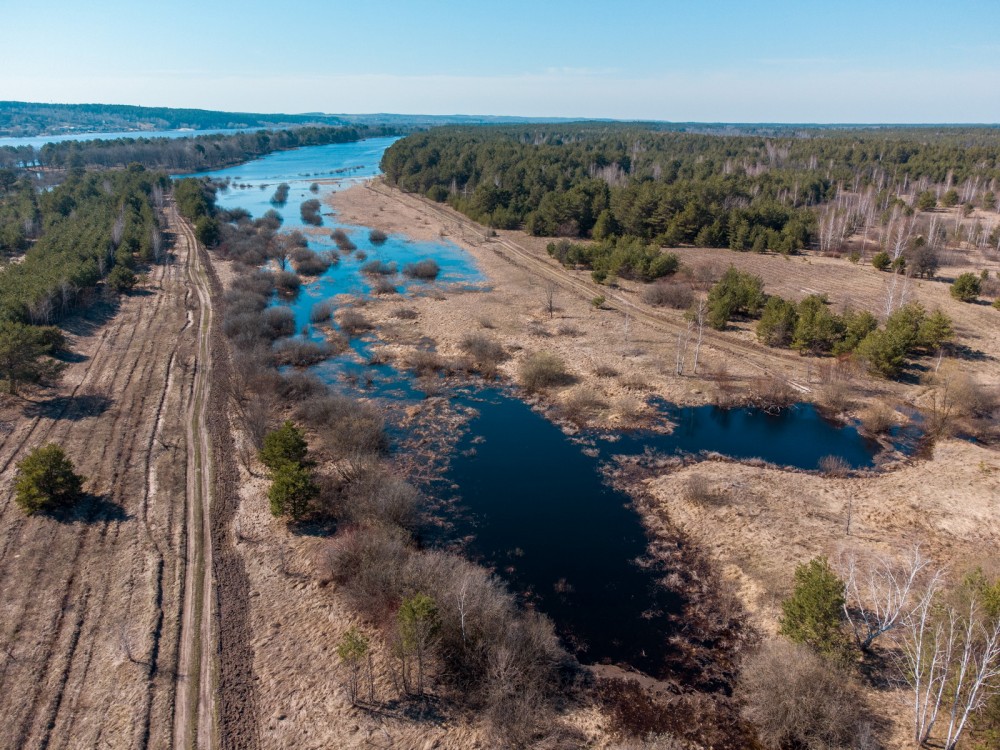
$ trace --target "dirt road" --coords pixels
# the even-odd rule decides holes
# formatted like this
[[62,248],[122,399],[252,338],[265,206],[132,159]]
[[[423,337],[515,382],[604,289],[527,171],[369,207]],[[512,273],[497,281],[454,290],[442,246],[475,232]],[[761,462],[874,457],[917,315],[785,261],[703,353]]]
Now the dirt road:
[[194,747],[207,749],[215,746],[215,687],[217,683],[214,657],[216,640],[211,522],[212,498],[212,466],[208,432],[206,426],[212,368],[211,332],[213,315],[208,278],[197,249],[198,245],[190,226],[176,215],[176,208],[171,206],[171,222],[181,230],[177,242],[187,247],[189,292],[197,297],[197,314],[191,324],[197,338],[193,381],[185,416],[187,524],[184,600],[174,720],[174,747],[178,750]]
[[[213,544],[225,536],[211,512],[217,471],[213,471],[210,422],[212,361],[211,274],[191,232],[170,205],[167,216],[173,247],[172,262],[153,268],[149,284],[116,302],[100,302],[66,325],[72,355],[60,387],[0,403],[0,718],[0,748],[209,748],[219,744],[218,677],[218,610],[230,606],[215,586]],[[25,517],[13,500],[15,465],[31,448],[51,442],[61,444],[86,479],[87,497],[65,515]],[[221,742],[222,746],[249,747],[252,741]],[[235,738],[248,736],[233,726]],[[237,697],[247,704],[245,688]]]

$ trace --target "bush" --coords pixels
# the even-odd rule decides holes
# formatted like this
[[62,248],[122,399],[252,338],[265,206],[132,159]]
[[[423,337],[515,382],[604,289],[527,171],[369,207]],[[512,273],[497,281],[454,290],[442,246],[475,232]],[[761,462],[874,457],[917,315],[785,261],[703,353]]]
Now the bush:
[[687,309],[693,304],[694,296],[692,288],[686,283],[657,282],[648,286],[643,290],[642,298],[645,303],[655,306],[666,306],[675,309]]
[[337,316],[338,323],[342,331],[351,336],[355,336],[359,333],[373,329],[372,324],[361,312],[353,308],[345,308],[340,310]]
[[378,296],[387,295],[398,294],[399,291],[394,283],[388,277],[379,277],[374,279],[371,285],[371,293]]
[[866,432],[875,435],[888,433],[895,423],[894,410],[883,403],[877,403],[864,411],[861,415],[861,423]]
[[331,264],[326,260],[313,251],[305,249],[299,249],[292,254],[295,269],[297,273],[308,276],[318,276],[323,274],[329,269]]
[[308,468],[298,463],[285,462],[272,471],[272,483],[268,491],[271,512],[275,517],[288,516],[295,520],[299,520],[308,512],[310,504],[316,497],[319,491]]
[[331,238],[342,252],[349,253],[354,251],[358,248],[350,239],[347,234],[343,229],[337,228],[331,234]]
[[321,205],[318,199],[309,199],[301,204],[300,209],[301,219],[306,223],[315,226],[320,226],[322,223],[322,218],[320,214]]
[[319,363],[331,357],[335,352],[334,347],[327,341],[318,342],[305,339],[283,339],[276,343],[273,349],[274,362],[279,365],[290,365],[296,367],[308,367]]
[[372,244],[379,245],[383,244],[388,240],[388,235],[384,231],[377,229],[372,229],[369,233],[369,239]]
[[298,420],[307,424],[321,434],[324,444],[339,458],[362,454],[384,453],[388,446],[384,418],[375,406],[342,395],[326,394],[311,398],[300,404],[295,413]]
[[290,402],[300,402],[311,397],[323,394],[327,391],[326,385],[313,374],[299,371],[294,371],[279,377],[275,384],[275,392],[284,400]]
[[977,274],[970,272],[959,275],[951,285],[950,290],[951,296],[956,299],[965,302],[974,302],[980,294],[981,288],[981,279]]
[[825,557],[818,557],[805,564],[799,565],[795,572],[795,588],[791,596],[782,603],[783,614],[779,632],[794,641],[808,645],[822,653],[836,654],[843,648],[845,641],[841,628],[844,600],[844,584],[832,569]]
[[530,391],[535,391],[551,387],[557,387],[567,385],[573,382],[573,378],[569,373],[563,360],[556,355],[548,352],[538,352],[527,357],[521,365],[520,370],[520,380],[523,387]]
[[829,750],[862,748],[864,739],[871,740],[872,728],[867,718],[869,714],[864,693],[850,676],[841,672],[805,647],[782,640],[772,640],[743,662],[735,693],[742,705],[742,716],[756,727],[758,738],[765,747],[780,750],[791,747]]
[[128,293],[135,285],[138,279],[133,271],[121,264],[117,264],[108,276],[107,281],[109,288],[118,293]]
[[288,463],[301,464],[305,462],[308,451],[308,445],[302,432],[290,421],[286,420],[281,427],[268,433],[264,439],[264,444],[259,456],[262,463],[271,471],[275,471],[283,465]]
[[355,462],[351,468],[349,480],[343,489],[337,506],[338,516],[347,522],[360,525],[384,525],[405,528],[413,526],[416,519],[420,496],[414,487],[388,471],[384,464],[374,458]]
[[791,342],[798,318],[796,305],[777,296],[772,296],[768,298],[756,328],[757,337],[764,344],[774,347],[787,347]]
[[883,271],[888,270],[892,262],[890,256],[885,251],[880,251],[873,256],[871,261],[872,265],[876,270]]
[[293,297],[298,294],[301,287],[301,279],[294,273],[286,271],[280,271],[274,274],[274,280],[276,289],[279,295],[288,298]]
[[850,464],[840,456],[832,455],[823,456],[819,461],[818,468],[823,474],[833,477],[843,477],[848,475],[851,469]]
[[397,274],[397,267],[395,263],[389,263],[378,260],[373,260],[362,265],[360,269],[361,273],[371,276],[390,276]]
[[295,317],[293,311],[289,308],[280,306],[268,308],[260,314],[260,318],[263,328],[264,335],[271,339],[294,335],[295,331]]
[[508,355],[500,343],[483,334],[472,333],[465,336],[460,345],[462,350],[468,355],[483,374],[488,375],[495,374],[498,365],[507,359]]
[[312,306],[310,310],[310,322],[314,324],[320,324],[329,323],[333,315],[334,305],[329,301],[322,301]]
[[407,277],[421,280],[430,281],[436,279],[440,272],[440,268],[437,262],[432,259],[425,259],[415,263],[404,266],[403,273]]
[[720,280],[710,289],[708,297],[708,324],[718,330],[724,329],[729,320],[736,315],[755,316],[765,304],[764,285],[763,280],[758,276],[737,270],[734,266],[730,266]]
[[81,495],[83,478],[75,473],[74,466],[61,447],[55,444],[49,444],[32,450],[26,457],[16,464],[17,473],[15,480],[15,502],[29,515],[41,511],[46,511],[70,505]]

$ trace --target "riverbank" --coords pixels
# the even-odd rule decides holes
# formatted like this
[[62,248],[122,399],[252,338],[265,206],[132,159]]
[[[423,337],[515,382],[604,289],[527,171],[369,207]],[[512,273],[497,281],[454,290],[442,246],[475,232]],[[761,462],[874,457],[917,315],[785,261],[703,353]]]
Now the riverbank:
[[[546,240],[503,231],[495,239],[450,210],[377,184],[334,193],[330,202],[340,219],[421,240],[448,238],[471,254],[489,281],[488,289],[472,292],[430,286],[423,294],[376,298],[365,305],[364,313],[376,325],[381,357],[405,362],[430,341],[441,358],[461,361],[464,337],[476,332],[500,342],[512,357],[498,367],[500,377],[516,381],[521,362],[534,351],[554,352],[566,361],[577,382],[548,395],[548,403],[556,408],[582,402],[586,425],[619,428],[652,419],[651,395],[682,405],[726,401],[778,379],[805,400],[816,400],[837,416],[852,416],[877,407],[934,403],[935,391],[927,386],[872,380],[849,370],[838,371],[832,363],[755,346],[748,327],[705,340],[697,378],[688,359],[683,376],[676,373],[677,334],[687,328],[681,312],[656,310],[655,318],[642,316],[624,295],[637,296],[634,287],[609,293],[608,309],[595,309],[587,293],[585,274],[565,271],[546,256]],[[991,570],[999,532],[997,506],[1000,495],[1000,458],[995,451],[963,440],[941,440],[920,460],[898,462],[894,471],[850,478],[797,472],[726,461],[646,468],[622,485],[634,499],[656,546],[678,530],[709,559],[732,589],[760,632],[775,633],[781,600],[790,592],[795,566],[821,554],[834,561],[848,552],[899,555],[916,545],[958,574],[979,565]],[[745,262],[781,264],[779,270],[795,268],[785,285],[816,275],[816,263],[839,273],[826,259],[752,258]],[[905,715],[900,693],[880,693],[881,712],[893,719],[893,746],[903,746]],[[746,255],[720,251],[684,251],[686,264],[743,262]],[[992,352],[995,336],[973,334],[974,319],[956,317],[959,334]],[[931,309],[938,303],[953,315],[937,284],[922,284],[918,296]],[[988,383],[994,378],[977,362],[969,368]],[[852,277],[837,282],[835,294],[848,290]],[[867,269],[854,269],[868,283]],[[902,409],[893,418],[903,422]]]

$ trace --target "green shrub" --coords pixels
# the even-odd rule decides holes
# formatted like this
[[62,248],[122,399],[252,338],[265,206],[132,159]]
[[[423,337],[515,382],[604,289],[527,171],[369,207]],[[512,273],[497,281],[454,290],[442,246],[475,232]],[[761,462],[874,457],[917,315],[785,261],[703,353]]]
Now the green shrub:
[[299,520],[307,513],[311,501],[317,496],[319,491],[308,468],[298,463],[285,462],[272,471],[272,483],[268,492],[271,512],[275,517],[289,516],[294,520]]
[[814,354],[830,352],[843,335],[843,321],[829,311],[826,297],[821,295],[809,295],[799,303],[797,310],[798,315],[791,346],[800,351],[804,351]]
[[709,325],[718,330],[724,329],[729,320],[736,315],[755,316],[765,304],[764,285],[761,277],[737,270],[734,266],[730,266],[721,279],[710,289],[708,297]]
[[308,447],[303,434],[291,421],[285,421],[281,427],[268,433],[264,439],[264,445],[260,452],[260,460],[271,472],[275,472],[286,464],[304,464],[308,451]]
[[762,315],[757,325],[756,332],[759,340],[766,345],[774,347],[781,347],[788,346],[791,342],[796,326],[798,315],[795,304],[776,296],[770,296],[763,309]]
[[960,274],[951,285],[950,290],[951,296],[956,299],[965,302],[972,302],[976,300],[980,293],[981,289],[981,280],[979,276],[971,272]]
[[881,251],[872,256],[872,266],[880,271],[884,271],[888,270],[892,262],[890,256],[885,251]]
[[28,514],[69,505],[79,497],[82,490],[83,478],[75,473],[73,464],[59,445],[49,444],[45,446],[37,448],[16,465],[17,471],[15,482],[15,501]]
[[832,569],[825,557],[818,557],[805,564],[799,565],[795,572],[795,588],[791,596],[782,603],[783,615],[780,622],[780,632],[795,642],[806,644],[823,653],[832,654],[838,652],[844,645],[845,639],[841,626],[843,616],[844,594],[844,584]]

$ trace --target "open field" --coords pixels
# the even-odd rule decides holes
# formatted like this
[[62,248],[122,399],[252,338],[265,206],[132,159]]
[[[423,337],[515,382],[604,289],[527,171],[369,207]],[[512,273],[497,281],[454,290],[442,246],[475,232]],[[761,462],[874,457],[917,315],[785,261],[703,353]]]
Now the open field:
[[[195,337],[199,312],[189,294],[192,247],[181,236],[176,243],[173,263],[155,268],[150,283],[115,307],[101,302],[67,325],[73,357],[60,387],[43,395],[5,401],[0,459],[2,491],[0,570],[0,711],[5,717],[1,745],[12,748],[60,747],[166,747],[172,744],[187,540],[185,477],[187,466],[186,414],[196,366]],[[13,465],[32,447],[49,442],[60,443],[87,479],[87,500],[66,517],[25,517],[12,500]]]

